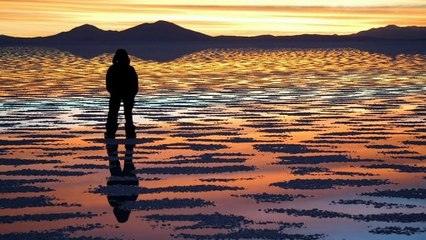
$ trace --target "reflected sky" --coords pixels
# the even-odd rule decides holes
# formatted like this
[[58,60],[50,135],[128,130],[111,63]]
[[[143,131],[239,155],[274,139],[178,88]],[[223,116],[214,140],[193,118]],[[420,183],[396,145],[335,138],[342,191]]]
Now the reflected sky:
[[[140,87],[134,112],[138,136],[132,150],[126,149],[124,140],[118,140],[117,156],[125,158],[129,153],[135,170],[126,176],[121,171],[119,179],[126,184],[112,183],[117,164],[115,153],[107,152],[103,138],[108,96],[103,84],[105,73],[111,62],[112,54],[104,54],[88,59],[54,49],[36,48],[0,48],[0,131],[2,135],[0,154],[0,229],[2,238],[20,239],[30,236],[68,238],[78,236],[129,239],[141,237],[161,239],[184,238],[240,238],[247,236],[304,239],[421,239],[425,237],[424,220],[425,144],[426,56],[419,54],[401,54],[394,57],[352,49],[208,49],[186,55],[169,62],[147,61],[131,55],[132,63],[139,75]],[[126,221],[117,221],[117,212],[125,214]],[[118,138],[124,138],[124,129],[119,127]],[[130,200],[116,203],[126,195]]]

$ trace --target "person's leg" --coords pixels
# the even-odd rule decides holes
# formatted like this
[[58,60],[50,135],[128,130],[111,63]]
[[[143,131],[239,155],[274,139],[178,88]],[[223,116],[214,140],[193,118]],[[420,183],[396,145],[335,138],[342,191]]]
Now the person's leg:
[[129,138],[135,138],[136,136],[134,123],[133,125],[133,119],[132,112],[134,104],[134,98],[132,97],[124,97],[123,99],[124,107],[124,111],[126,123],[125,125],[126,137]]
[[117,120],[118,116],[118,112],[120,107],[121,98],[120,97],[111,95],[109,102],[109,109],[107,121],[106,125],[106,129],[105,138],[115,138],[115,134],[117,130],[118,126]]
[[134,98],[128,97],[124,97],[123,99],[124,107],[124,111],[126,123],[127,124],[133,125],[133,121],[132,112],[134,105]]

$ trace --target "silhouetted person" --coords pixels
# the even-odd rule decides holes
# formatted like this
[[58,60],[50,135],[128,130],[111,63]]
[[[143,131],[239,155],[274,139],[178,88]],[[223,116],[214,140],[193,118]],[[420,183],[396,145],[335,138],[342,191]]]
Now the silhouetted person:
[[138,91],[138,78],[134,68],[130,64],[130,59],[125,49],[118,49],[113,58],[113,65],[109,67],[106,77],[106,86],[107,90],[110,94],[108,120],[107,118],[105,138],[115,138],[115,136],[118,126],[117,120],[121,102],[123,102],[124,108],[124,113],[126,122],[125,126],[126,138],[135,138],[136,136],[135,127],[133,123],[132,112],[135,97]]
[[139,181],[133,170],[135,169],[133,162],[133,155],[134,145],[130,144],[125,145],[126,149],[123,170],[121,170],[118,154],[118,144],[107,144],[106,146],[109,159],[109,168],[111,175],[107,182],[107,186],[121,185],[120,189],[124,191],[127,189],[129,192],[128,194],[124,193],[120,193],[120,195],[115,195],[111,194],[107,195],[108,203],[113,207],[113,211],[116,218],[119,223],[123,223],[127,221],[130,215],[131,211],[123,205],[128,202],[132,202],[137,201],[138,195],[135,190],[132,186],[139,186]]

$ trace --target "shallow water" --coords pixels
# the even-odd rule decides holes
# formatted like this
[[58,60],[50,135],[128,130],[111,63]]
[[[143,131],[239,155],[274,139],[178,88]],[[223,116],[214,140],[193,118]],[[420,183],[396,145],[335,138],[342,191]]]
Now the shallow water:
[[[109,53],[90,59],[84,59],[67,52],[40,48],[0,48],[0,130],[1,134],[0,165],[0,239],[50,238],[54,239],[99,237],[103,239],[242,238],[277,239],[425,239],[426,185],[426,55],[400,55],[393,57],[350,49],[278,49],[272,50],[250,49],[211,49],[193,53],[170,62],[161,63],[132,57],[132,64],[139,75],[140,87],[134,112],[138,138],[132,141],[123,140],[124,129],[119,128],[117,141],[104,142],[103,136],[108,97],[104,87],[104,76],[112,57]],[[114,149],[106,147],[118,144],[118,157],[124,174],[118,169]]]

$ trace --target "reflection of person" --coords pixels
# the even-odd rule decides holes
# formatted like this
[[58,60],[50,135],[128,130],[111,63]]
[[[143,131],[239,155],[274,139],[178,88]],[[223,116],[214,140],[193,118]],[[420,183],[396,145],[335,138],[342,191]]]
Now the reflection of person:
[[138,193],[135,193],[133,186],[139,186],[139,181],[133,170],[135,169],[133,161],[133,156],[134,144],[125,144],[126,151],[123,170],[121,170],[118,154],[118,144],[107,144],[106,146],[109,159],[109,168],[111,175],[107,182],[107,186],[120,185],[120,190],[124,190],[118,194],[120,195],[108,194],[107,197],[109,204],[113,207],[113,211],[116,218],[119,223],[123,223],[127,221],[130,215],[131,211],[124,206],[125,203],[132,202],[136,201],[138,197]]
[[124,108],[124,113],[126,122],[125,126],[126,138],[135,138],[136,136],[135,128],[132,117],[132,112],[135,97],[138,91],[138,78],[134,68],[130,64],[130,59],[125,49],[118,49],[113,58],[113,65],[109,67],[106,77],[106,86],[107,90],[110,94],[108,118],[107,120],[105,138],[114,138],[118,127],[117,119],[121,101],[123,102]]

